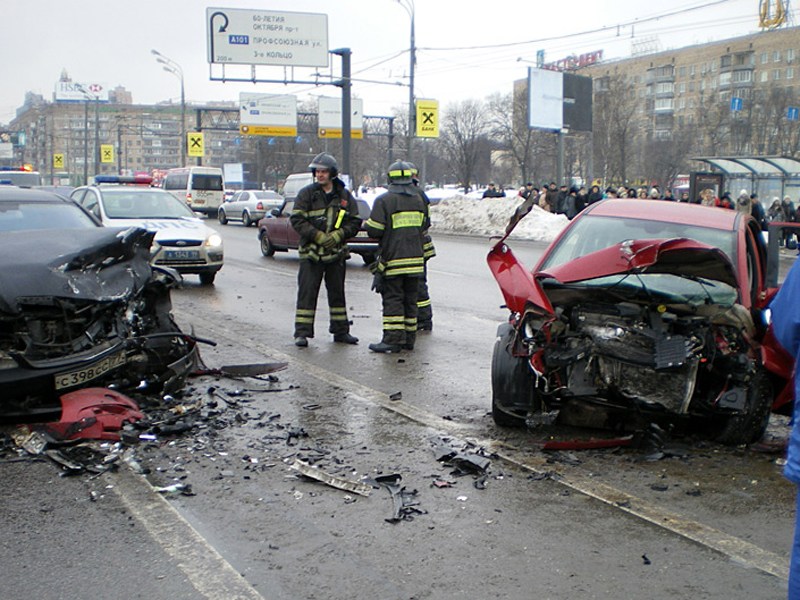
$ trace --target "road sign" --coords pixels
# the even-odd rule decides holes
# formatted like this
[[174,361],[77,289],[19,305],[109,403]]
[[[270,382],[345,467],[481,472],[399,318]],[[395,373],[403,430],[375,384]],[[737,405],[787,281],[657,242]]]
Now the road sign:
[[195,157],[204,157],[204,140],[202,132],[189,132],[187,135],[188,156]]
[[53,153],[53,169],[63,169],[65,166],[65,155],[62,153]]
[[[318,107],[318,137],[325,139],[341,139],[343,134],[342,131],[343,126],[342,119],[342,103],[341,98],[327,97],[323,96],[319,98]],[[359,98],[353,98],[351,101],[351,139],[363,139],[363,100]]]
[[327,15],[319,14],[235,9],[207,8],[207,21],[208,63],[257,65],[327,67],[329,61]]
[[115,159],[114,158],[114,149],[113,145],[109,144],[101,144],[100,148],[101,150],[101,163],[113,163]]
[[297,100],[295,96],[289,95],[273,95],[249,93],[240,93],[240,134],[249,135],[296,137],[297,133]]
[[787,119],[791,121],[796,121],[800,119],[800,108],[796,107],[791,107],[791,106],[787,108]]
[[730,111],[737,112],[742,111],[743,107],[743,99],[738,97],[731,97],[730,104]]
[[416,136],[423,138],[439,138],[439,109],[437,100],[421,99],[416,99]]

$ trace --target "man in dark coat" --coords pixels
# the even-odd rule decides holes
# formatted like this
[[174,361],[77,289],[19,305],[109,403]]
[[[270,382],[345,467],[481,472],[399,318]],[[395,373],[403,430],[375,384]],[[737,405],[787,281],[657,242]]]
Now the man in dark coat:
[[359,340],[349,333],[350,322],[346,310],[345,287],[346,261],[348,253],[345,241],[357,234],[362,222],[358,215],[357,204],[338,176],[338,166],[334,157],[326,153],[319,153],[308,166],[317,180],[299,191],[290,220],[292,226],[300,235],[298,282],[294,337],[295,345],[302,347],[308,346],[308,338],[314,338],[314,324],[318,295],[323,278],[326,285],[330,316],[330,330],[336,343],[356,344]]

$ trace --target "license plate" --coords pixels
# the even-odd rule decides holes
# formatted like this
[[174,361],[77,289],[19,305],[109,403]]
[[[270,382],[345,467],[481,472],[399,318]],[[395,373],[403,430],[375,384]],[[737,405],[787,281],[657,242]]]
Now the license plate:
[[165,260],[184,260],[199,259],[199,251],[195,250],[165,250],[164,255]]
[[124,351],[120,353],[107,357],[87,367],[68,372],[55,375],[55,389],[57,390],[72,387],[98,378],[108,372],[126,363],[126,357]]

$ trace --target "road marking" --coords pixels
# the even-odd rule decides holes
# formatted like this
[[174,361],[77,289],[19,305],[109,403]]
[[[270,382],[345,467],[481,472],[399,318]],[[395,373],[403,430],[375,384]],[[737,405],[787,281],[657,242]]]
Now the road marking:
[[449,276],[459,278],[465,277],[465,275],[463,274],[448,271],[444,271],[436,269],[429,268],[428,271],[430,273],[441,275]]
[[[571,468],[567,474],[560,474],[554,481],[571,489],[609,505],[698,544],[720,553],[739,563],[788,581],[789,567],[786,558],[744,540],[701,523],[670,512],[659,506],[581,474],[579,469]],[[553,472],[553,465],[546,462],[546,458],[527,456],[516,449],[491,439],[467,437],[475,428],[446,420],[401,400],[393,401],[386,394],[266,345],[254,339],[235,336],[223,331],[216,324],[194,314],[191,320],[200,322],[211,334],[204,337],[223,338],[234,344],[242,344],[275,360],[299,365],[304,373],[330,385],[334,385],[348,391],[353,398],[374,404],[428,427],[439,429],[460,437],[495,454],[501,459],[533,473],[544,474]]]
[[112,489],[129,511],[145,528],[151,536],[174,560],[196,590],[210,600],[222,598],[229,600],[263,600],[265,599],[190,525],[167,500],[155,492],[147,480],[127,469],[122,469],[107,476],[114,482]]

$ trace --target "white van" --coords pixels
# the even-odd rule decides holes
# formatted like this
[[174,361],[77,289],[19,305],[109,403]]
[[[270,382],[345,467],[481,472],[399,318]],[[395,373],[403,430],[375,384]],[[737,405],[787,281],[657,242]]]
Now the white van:
[[185,201],[193,211],[216,217],[218,210],[224,199],[223,173],[221,168],[198,166],[178,168],[168,170],[162,184],[163,189],[167,190],[180,200]]
[[282,194],[286,200],[294,200],[297,196],[299,190],[315,181],[314,177],[311,172],[289,174],[284,183]]

